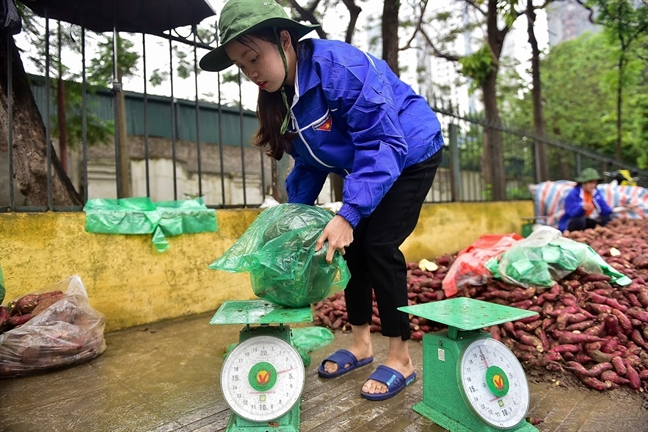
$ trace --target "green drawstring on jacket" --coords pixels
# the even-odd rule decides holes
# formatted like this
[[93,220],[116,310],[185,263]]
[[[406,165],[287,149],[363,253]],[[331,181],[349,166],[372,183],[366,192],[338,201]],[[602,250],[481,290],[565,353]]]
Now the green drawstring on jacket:
[[276,43],[278,47],[284,66],[285,76],[280,90],[283,102],[287,110],[287,112],[282,124],[280,131],[281,135],[286,133],[291,116],[291,111],[290,107],[288,103],[287,96],[285,89],[285,84],[287,80],[288,76],[288,69],[287,60],[283,49],[281,43],[279,36],[277,32],[277,28],[273,28],[275,35]]

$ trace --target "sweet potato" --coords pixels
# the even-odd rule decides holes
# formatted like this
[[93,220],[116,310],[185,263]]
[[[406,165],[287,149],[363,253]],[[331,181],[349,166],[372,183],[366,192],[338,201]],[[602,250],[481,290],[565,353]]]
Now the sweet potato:
[[639,390],[641,386],[641,380],[637,371],[629,362],[626,362],[626,366],[627,370],[626,377],[629,381],[629,384],[631,388],[635,390]]
[[602,304],[591,302],[586,306],[593,312],[599,315],[605,313],[610,314],[612,310],[612,307],[606,304]]
[[641,334],[638,329],[633,329],[630,335],[631,338],[634,343],[643,348],[643,349],[648,351],[648,345],[644,340]]
[[20,326],[24,324],[29,321],[32,317],[33,316],[30,313],[19,315],[14,315],[10,316],[7,320],[8,327],[13,328]]
[[17,315],[30,314],[38,303],[39,295],[35,294],[28,294],[15,301],[11,311],[11,315]]
[[630,320],[625,313],[618,309],[613,309],[612,314],[618,318],[620,326],[624,333],[627,334],[631,332],[632,330],[632,324]]
[[9,308],[4,306],[0,306],[0,331],[2,331],[2,328],[5,326],[10,315],[10,310]]
[[637,319],[644,323],[648,323],[648,311],[640,309],[639,307],[633,307],[629,309],[628,309],[626,313],[629,316]]
[[582,349],[580,345],[572,344],[561,344],[553,347],[548,351],[558,353],[562,354],[568,352],[573,353],[577,353],[581,351]]
[[579,322],[568,325],[565,329],[569,331],[581,331],[585,330],[593,325],[594,325],[594,320],[587,320]]
[[581,284],[582,283],[589,282],[602,281],[606,282],[610,280],[610,277],[604,274],[588,273],[580,279]]
[[612,363],[607,362],[603,363],[599,363],[589,369],[587,369],[580,363],[573,361],[569,361],[565,363],[565,364],[568,369],[572,369],[578,374],[583,376],[592,377],[596,377],[600,376],[602,372],[607,371],[613,369]]
[[582,333],[577,333],[564,331],[559,333],[559,343],[564,344],[577,344],[590,342],[594,342],[605,341],[605,339],[599,337],[594,335]]
[[625,305],[620,304],[618,300],[611,298],[607,298],[606,300],[606,304],[610,306],[614,309],[618,310],[625,313],[628,309]]
[[46,295],[40,295],[38,303],[32,312],[32,316],[36,316],[49,307],[61,299],[64,295],[62,292],[58,291],[53,293],[45,293]]
[[644,289],[643,288],[637,295],[637,297],[642,306],[648,308],[648,290]]
[[610,387],[603,382],[594,377],[583,376],[579,376],[579,377],[584,384],[593,389],[601,391],[607,390]]
[[600,379],[605,382],[605,381],[609,381],[620,385],[627,385],[631,382],[629,380],[620,376],[615,372],[611,370],[608,370],[601,373]]
[[415,331],[411,333],[411,339],[414,340],[418,341],[422,340],[423,336],[423,332],[419,331]]
[[627,372],[627,369],[624,362],[622,358],[618,356],[616,356],[612,358],[611,362],[616,372],[620,375],[621,375],[625,376]]
[[603,321],[605,327],[605,331],[608,336],[615,336],[619,334],[619,323],[618,319],[615,315],[611,314],[605,316]]

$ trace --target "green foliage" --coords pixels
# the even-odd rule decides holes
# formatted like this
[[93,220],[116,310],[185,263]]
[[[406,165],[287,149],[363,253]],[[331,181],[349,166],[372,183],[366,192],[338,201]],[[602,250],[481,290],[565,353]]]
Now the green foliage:
[[[541,63],[543,106],[547,130],[547,135],[564,142],[574,143],[585,148],[613,156],[616,139],[616,85],[618,81],[616,47],[612,45],[604,34],[584,34],[579,38],[554,46]],[[623,106],[623,160],[635,164],[646,141],[638,132],[637,121],[644,113],[633,97],[626,97]],[[507,102],[502,107],[502,114],[506,122],[528,130],[533,127],[530,88],[511,86],[508,91],[499,95]],[[634,56],[629,59],[623,84],[626,95],[639,95],[648,94],[648,80],[641,80],[646,61]]]
[[648,93],[637,94],[633,101],[634,107],[637,113],[635,117],[635,132],[637,136],[637,139],[635,143],[636,150],[639,155],[637,162],[640,168],[644,169],[648,169]]
[[462,57],[459,62],[462,66],[461,72],[464,76],[472,79],[469,91],[471,93],[482,86],[486,81],[495,68],[495,62],[492,54],[488,46],[484,45],[484,46],[470,55]]
[[[67,143],[70,148],[77,148],[83,141],[83,109],[81,84],[69,81],[65,83],[65,100]],[[114,121],[104,121],[90,109],[85,109],[86,121],[86,139],[89,144],[104,143],[108,142],[114,134]],[[51,117],[52,131],[54,136],[59,136],[59,129],[56,114]],[[95,89],[89,88],[88,92],[93,93]]]

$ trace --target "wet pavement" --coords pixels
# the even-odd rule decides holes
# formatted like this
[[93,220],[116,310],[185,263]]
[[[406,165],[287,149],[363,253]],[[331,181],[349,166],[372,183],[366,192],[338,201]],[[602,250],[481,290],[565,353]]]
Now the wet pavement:
[[[239,325],[209,325],[210,313],[185,318],[106,334],[107,348],[102,355],[89,362],[61,370],[34,376],[0,380],[0,431],[20,432],[61,431],[115,432],[164,431],[224,431],[231,413],[220,391],[220,374],[225,347],[238,341]],[[302,394],[301,431],[409,431],[445,431],[413,410],[412,406],[422,400],[422,351],[420,342],[410,342],[410,348],[420,378],[400,394],[386,402],[371,402],[360,398],[359,391],[363,382],[385,356],[386,342],[378,335],[373,335],[375,358],[373,365],[352,372],[341,378],[324,381],[317,376],[316,366],[330,353],[351,343],[351,334],[336,333],[335,341],[312,354],[312,362],[306,369],[306,384]],[[648,413],[645,394],[622,389],[600,393],[572,383],[566,385],[530,375],[531,402],[529,416],[544,420],[536,426],[541,431],[582,432],[648,432]]]

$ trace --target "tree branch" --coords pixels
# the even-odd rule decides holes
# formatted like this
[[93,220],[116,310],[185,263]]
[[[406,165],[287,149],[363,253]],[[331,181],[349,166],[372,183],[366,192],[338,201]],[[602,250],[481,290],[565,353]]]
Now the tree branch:
[[420,5],[421,9],[421,12],[417,23],[411,37],[405,45],[401,48],[399,48],[399,51],[403,51],[411,48],[411,45],[417,34],[422,28],[422,24],[426,9],[429,0],[423,0]]
[[424,37],[428,45],[432,50],[436,57],[443,58],[447,60],[457,62],[462,58],[459,56],[439,51],[430,38],[422,28],[418,29]]
[[288,0],[293,9],[299,14],[299,18],[303,19],[313,24],[320,25],[316,30],[319,37],[323,39],[327,39],[328,37],[326,33],[321,26],[321,24],[317,19],[314,14],[314,10],[318,7],[320,0],[316,0],[312,3],[308,9],[303,8],[302,6],[298,4],[296,0]]
[[487,16],[487,11],[482,10],[477,4],[475,0],[464,0],[465,2],[471,6],[476,10],[482,14],[483,16]]
[[355,0],[342,0],[348,10],[350,14],[350,18],[346,33],[345,42],[350,44],[352,41],[353,34],[355,30],[356,25],[359,14],[362,12],[362,8],[356,5]]

